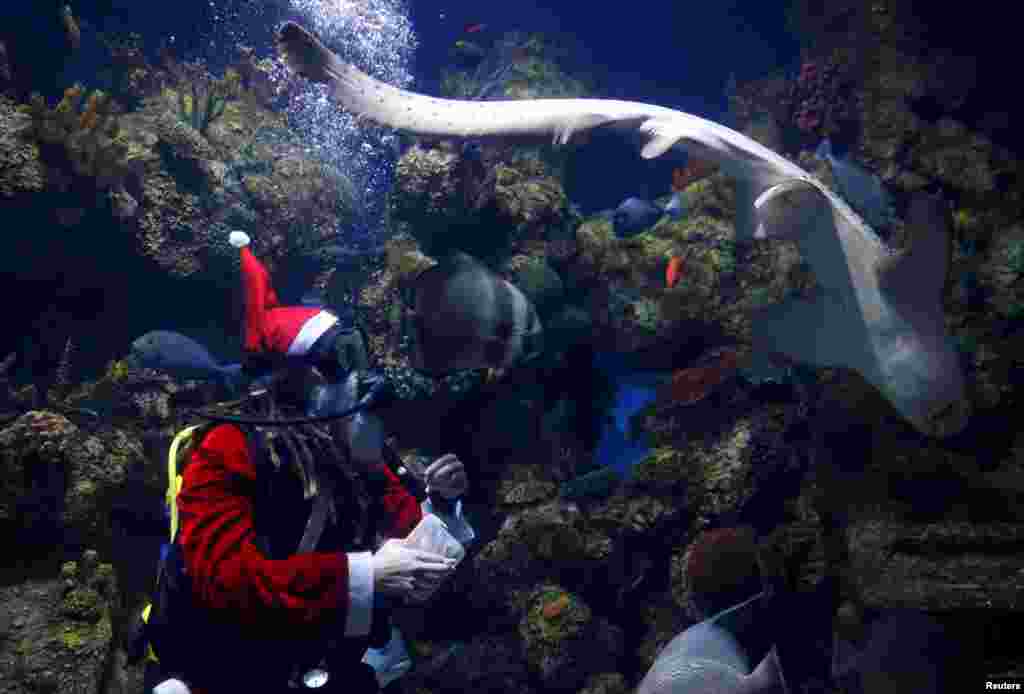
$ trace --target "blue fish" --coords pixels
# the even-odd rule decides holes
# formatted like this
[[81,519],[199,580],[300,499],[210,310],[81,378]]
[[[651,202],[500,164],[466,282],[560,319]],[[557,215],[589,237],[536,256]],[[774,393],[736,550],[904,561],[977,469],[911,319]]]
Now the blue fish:
[[842,196],[863,218],[865,222],[877,231],[883,230],[891,224],[894,216],[891,199],[878,177],[850,160],[847,155],[837,155],[830,140],[826,137],[815,150],[815,157],[829,164],[838,190]]
[[613,226],[615,234],[620,238],[626,238],[637,235],[649,229],[663,216],[665,210],[651,202],[634,197],[629,197],[616,208],[613,214]]
[[232,391],[240,390],[241,372],[241,364],[221,365],[202,344],[184,335],[175,332],[158,330],[146,333],[132,342],[130,353],[126,359],[132,366],[155,369],[166,372],[177,378],[213,381],[219,381]]

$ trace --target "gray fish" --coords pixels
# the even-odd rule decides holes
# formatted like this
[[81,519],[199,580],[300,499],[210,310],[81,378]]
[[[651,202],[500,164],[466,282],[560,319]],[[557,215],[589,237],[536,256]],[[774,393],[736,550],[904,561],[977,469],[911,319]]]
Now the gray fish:
[[505,368],[536,357],[543,350],[543,330],[534,306],[519,289],[465,253],[456,253],[441,260],[439,264],[424,271],[413,281],[413,305],[410,311],[414,337],[412,363],[415,368],[431,373],[442,373],[459,370],[489,368]]
[[634,197],[629,197],[618,206],[613,215],[613,222],[615,234],[620,238],[627,238],[645,232],[656,223],[664,214],[664,210],[651,202]]
[[659,653],[654,663],[637,688],[636,694],[782,694],[788,692],[779,663],[776,651],[773,647],[752,672],[744,649],[730,631],[719,624],[734,615],[752,609],[755,602],[761,599],[760,595],[685,630],[670,641]]
[[158,330],[146,333],[132,342],[131,351],[126,360],[134,366],[159,370],[181,379],[218,380],[232,390],[237,390],[241,373],[240,364],[221,365],[202,344],[184,335],[175,332]]

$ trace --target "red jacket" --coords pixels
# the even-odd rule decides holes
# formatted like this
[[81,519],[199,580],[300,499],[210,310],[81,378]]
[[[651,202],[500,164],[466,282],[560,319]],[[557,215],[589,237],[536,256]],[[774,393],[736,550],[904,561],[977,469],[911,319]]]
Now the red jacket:
[[[196,600],[202,606],[230,616],[244,626],[260,625],[260,629],[278,629],[297,634],[321,632],[324,627],[336,629],[336,635],[363,636],[369,633],[373,598],[370,553],[308,553],[271,561],[254,545],[253,494],[256,469],[248,454],[245,435],[234,425],[220,425],[211,430],[193,453],[184,474],[182,487],[177,500],[181,523],[178,536]],[[421,506],[388,468],[382,467],[388,484],[382,497],[374,500],[373,512],[380,518],[379,531],[389,537],[405,537],[422,518]]]
[[241,271],[243,283],[245,304],[245,326],[243,340],[243,348],[246,352],[279,355],[304,355],[316,340],[338,320],[333,314],[318,308],[302,306],[282,306],[270,282],[269,273],[247,246],[241,249]]

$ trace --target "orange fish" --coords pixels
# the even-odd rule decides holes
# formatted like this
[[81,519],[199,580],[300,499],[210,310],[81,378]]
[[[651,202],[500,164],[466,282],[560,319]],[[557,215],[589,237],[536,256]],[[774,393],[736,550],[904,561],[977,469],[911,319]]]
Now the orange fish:
[[665,276],[667,288],[673,288],[681,277],[682,275],[682,258],[679,256],[673,256],[668,262]]

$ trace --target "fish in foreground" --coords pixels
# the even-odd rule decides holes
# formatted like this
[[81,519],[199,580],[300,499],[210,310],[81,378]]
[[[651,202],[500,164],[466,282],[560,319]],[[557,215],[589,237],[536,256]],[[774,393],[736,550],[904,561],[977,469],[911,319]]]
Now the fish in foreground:
[[534,306],[519,289],[467,254],[455,253],[440,260],[437,265],[424,271],[413,280],[413,301],[409,312],[415,336],[410,363],[417,369],[436,374],[471,369],[499,369],[513,366],[539,355],[543,348],[543,330]]
[[202,344],[184,335],[175,332],[158,330],[146,333],[132,342],[130,353],[126,360],[133,366],[160,370],[182,379],[217,380],[233,391],[238,391],[241,375],[241,366],[237,364],[221,365]]
[[730,630],[718,623],[729,615],[753,609],[754,603],[761,599],[760,595],[686,629],[666,644],[658,654],[653,665],[636,689],[636,694],[679,694],[683,693],[718,694],[789,694],[776,649],[772,647],[752,672],[746,651]]
[[332,99],[361,118],[418,135],[445,138],[545,138],[559,145],[598,127],[622,129],[640,135],[642,157],[652,159],[676,147],[717,167],[736,182],[736,240],[781,239],[794,240],[823,288],[813,300],[790,300],[759,312],[753,322],[754,349],[783,354],[796,361],[823,367],[845,367],[861,373],[919,432],[938,437],[956,434],[965,427],[970,413],[962,368],[945,330],[941,295],[950,255],[947,210],[939,199],[921,195],[912,204],[907,220],[914,231],[912,247],[902,253],[891,250],[860,216],[834,192],[797,165],[759,143],[723,125],[690,114],[655,105],[611,99],[536,99],[501,101],[472,101],[441,99],[406,91],[374,79],[337,57],[313,35],[292,21],[281,26],[276,43],[291,68],[311,80],[327,84]]

